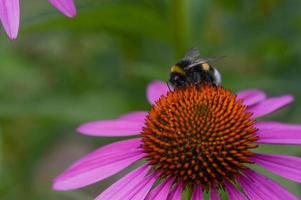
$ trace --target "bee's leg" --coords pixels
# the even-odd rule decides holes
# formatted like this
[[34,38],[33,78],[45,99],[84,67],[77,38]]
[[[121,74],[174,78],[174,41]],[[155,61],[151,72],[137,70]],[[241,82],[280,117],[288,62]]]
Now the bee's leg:
[[197,72],[196,74],[193,70],[192,72],[187,73],[187,83],[188,85],[195,84],[197,79]]
[[170,87],[169,82],[166,82],[167,86],[169,90],[169,92],[173,90],[171,90],[171,85]]
[[195,82],[193,83],[198,85],[201,81],[201,75],[199,73],[195,72],[193,76],[194,78],[193,82]]

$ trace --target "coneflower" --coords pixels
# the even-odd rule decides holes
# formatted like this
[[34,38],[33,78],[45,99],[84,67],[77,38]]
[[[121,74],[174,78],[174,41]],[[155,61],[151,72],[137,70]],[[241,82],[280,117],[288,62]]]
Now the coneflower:
[[[222,87],[203,84],[202,86],[191,86],[170,91],[163,82],[152,82],[148,88],[147,94],[153,108],[148,112],[141,111],[126,114],[117,119],[91,122],[78,127],[78,131],[84,134],[96,136],[122,136],[137,135],[138,138],[130,139],[104,146],[86,156],[75,163],[54,180],[53,188],[57,190],[69,190],[83,187],[102,180],[120,171],[139,160],[146,161],[142,165],[125,176],[112,185],[96,198],[100,200],[154,199],[171,200],[181,199],[181,194],[184,189],[192,190],[191,200],[202,200],[204,191],[210,193],[210,199],[221,199],[219,191],[226,190],[230,199],[274,199],[289,200],[298,198],[274,181],[249,168],[253,165],[258,165],[278,175],[297,182],[301,183],[301,159],[291,156],[256,153],[252,150],[263,144],[301,144],[301,126],[270,121],[266,122],[261,122],[254,120],[260,117],[269,114],[293,101],[293,97],[289,95],[267,98],[264,92],[255,89],[247,90],[235,94]],[[154,184],[157,180],[160,184]]]

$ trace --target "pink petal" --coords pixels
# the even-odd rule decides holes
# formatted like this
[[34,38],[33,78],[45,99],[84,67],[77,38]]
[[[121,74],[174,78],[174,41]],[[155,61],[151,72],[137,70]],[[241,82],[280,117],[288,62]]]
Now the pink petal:
[[301,183],[301,158],[290,156],[279,155],[265,154],[256,154],[256,156],[251,158],[255,163],[268,170],[278,175],[297,182]]
[[227,181],[226,183],[225,181],[225,186],[228,193],[229,197],[230,200],[247,200],[245,196],[231,183]]
[[146,200],[166,200],[167,196],[168,196],[169,190],[173,182],[173,179],[169,179],[165,180],[165,181],[161,183],[155,188],[147,195]]
[[65,15],[69,17],[75,17],[76,15],[76,8],[73,0],[49,0],[49,1],[51,4]]
[[192,192],[191,200],[203,200],[203,193],[201,188],[197,186],[195,186]]
[[108,188],[101,194],[95,199],[98,200],[113,200],[111,199],[118,200],[139,200],[144,199],[148,192],[151,188],[153,184],[156,180],[158,175],[154,174],[146,175],[150,168],[146,165],[144,165],[131,172],[124,177],[119,180]]
[[144,125],[144,121],[134,121],[114,120],[101,120],[103,121],[99,121],[89,122],[80,126],[77,130],[79,132],[83,134],[95,136],[127,136],[140,134],[142,132],[142,128]]
[[259,183],[255,183],[252,181],[243,176],[241,176],[237,178],[237,180],[240,184],[246,195],[249,199],[256,200],[261,200],[265,199],[268,200],[267,195],[268,194],[265,194],[266,189],[262,187],[261,186]]
[[238,99],[242,99],[245,105],[250,106],[251,106],[260,102],[266,99],[266,95],[263,91],[255,89],[247,89],[249,90],[244,90],[237,93],[237,97]]
[[262,143],[283,144],[301,144],[301,125],[290,124],[286,124],[282,123],[269,121],[270,122],[257,122],[255,125],[256,128],[258,128],[257,134],[259,137],[258,143]]
[[246,176],[247,177],[241,176],[237,178],[237,179],[241,185],[245,193],[250,199],[255,200],[272,200],[270,199],[277,200],[297,200],[298,198],[289,192],[282,186],[270,179],[252,170],[248,169],[243,172]]
[[210,200],[222,200],[216,188],[214,187],[212,187],[210,191]]
[[169,194],[167,198],[167,200],[181,200],[181,197],[183,188],[183,184],[181,183],[179,184],[177,184],[176,187],[173,188]]
[[257,118],[263,116],[264,116],[273,112],[288,104],[292,102],[294,98],[292,96],[288,95],[284,96],[276,97],[269,98],[253,106],[248,108],[247,111],[253,113],[253,118]]
[[144,111],[138,111],[136,112],[131,112],[123,115],[118,118],[118,120],[133,121],[144,122],[145,119],[148,114],[148,112]]
[[16,39],[18,34],[19,27],[20,15],[19,0],[0,0],[0,19],[5,30],[7,34],[10,39]]
[[68,190],[73,189],[80,188],[104,179],[118,172],[140,159],[144,156],[139,148],[141,144],[141,139],[131,139],[125,141],[117,142],[104,146],[89,154],[83,158],[76,162],[54,180],[53,188],[57,190]]
[[167,93],[169,90],[167,84],[167,83],[160,81],[154,81],[150,83],[147,88],[147,95],[148,101],[152,104],[154,104],[156,100],[157,100],[163,95],[167,94]]

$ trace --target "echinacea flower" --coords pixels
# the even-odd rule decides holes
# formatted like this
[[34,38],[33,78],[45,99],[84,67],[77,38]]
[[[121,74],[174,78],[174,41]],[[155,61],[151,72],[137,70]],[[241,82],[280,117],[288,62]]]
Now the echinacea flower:
[[[16,39],[18,34],[19,27],[20,15],[19,0],[0,0],[0,19],[3,27],[5,31],[10,39]],[[74,17],[76,14],[76,9],[73,0],[48,0],[51,4],[65,15],[69,17]]]
[[224,190],[228,193],[229,199],[276,200],[294,200],[299,199],[276,182],[250,168],[255,165],[262,167],[273,173],[296,182],[301,183],[301,159],[293,156],[258,153],[252,151],[260,145],[267,144],[301,145],[301,125],[288,124],[272,121],[257,121],[256,119],[271,113],[293,101],[293,97],[289,95],[267,98],[263,91],[255,89],[246,90],[235,94],[221,86],[204,85],[200,87],[194,86],[169,91],[166,84],[157,81],[150,84],[147,91],[147,96],[152,106],[149,112],[141,111],[129,113],[113,120],[96,121],[84,124],[77,129],[80,133],[95,136],[130,136],[137,135],[137,138],[129,139],[104,146],[86,156],[75,163],[54,180],[53,189],[58,190],[68,190],[80,188],[102,180],[119,172],[139,160],[144,160],[143,164],[113,184],[95,199],[100,200],[144,200],[179,200],[184,189],[192,191],[191,200],[202,200],[204,192],[209,192],[210,200],[221,199],[220,191]]

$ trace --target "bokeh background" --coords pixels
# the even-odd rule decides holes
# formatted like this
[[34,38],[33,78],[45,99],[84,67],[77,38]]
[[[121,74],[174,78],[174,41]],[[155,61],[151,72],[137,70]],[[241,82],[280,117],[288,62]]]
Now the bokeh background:
[[[139,0],[104,0],[100,1],[84,0],[76,0],[78,14],[75,19],[67,19],[45,1],[25,0],[21,2],[21,31],[16,41],[9,41],[4,33],[0,35],[0,200],[29,199],[91,199],[123,174],[126,170],[111,178],[83,189],[66,192],[51,191],[51,181],[55,176],[80,157],[100,146],[121,138],[102,138],[83,136],[74,131],[77,126],[87,121],[112,118],[129,111],[150,109],[145,97],[145,87],[152,80],[167,80],[169,67],[182,57],[185,51],[191,47],[198,47],[205,57],[227,56],[213,64],[221,71],[224,86],[234,91],[250,88],[262,88],[270,95],[292,94],[297,98],[292,105],[267,118],[292,123],[301,123],[301,91],[300,87],[301,61],[301,1],[285,0],[259,0],[249,1],[227,0],[223,1],[197,0]],[[301,149],[295,146],[280,146],[270,145],[260,149],[266,152],[287,154],[301,156]],[[301,196],[301,186],[297,184],[266,173],[269,177],[273,178],[287,187],[298,196]]]

